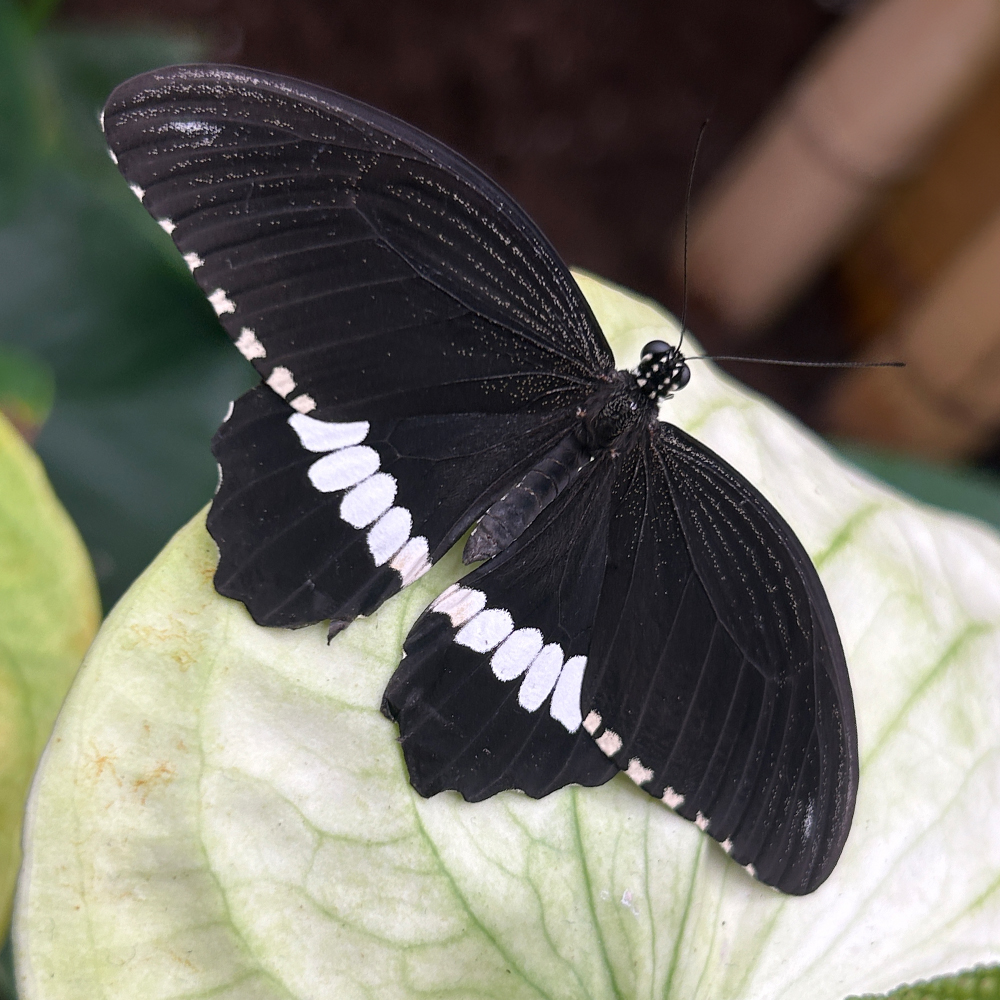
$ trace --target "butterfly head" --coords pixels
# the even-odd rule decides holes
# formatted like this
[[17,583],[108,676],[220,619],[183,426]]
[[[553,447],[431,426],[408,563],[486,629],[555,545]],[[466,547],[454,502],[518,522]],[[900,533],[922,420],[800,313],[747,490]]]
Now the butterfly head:
[[641,392],[654,401],[667,399],[676,391],[686,386],[690,378],[690,371],[680,350],[660,340],[649,342],[642,350],[640,361],[635,373],[637,384]]

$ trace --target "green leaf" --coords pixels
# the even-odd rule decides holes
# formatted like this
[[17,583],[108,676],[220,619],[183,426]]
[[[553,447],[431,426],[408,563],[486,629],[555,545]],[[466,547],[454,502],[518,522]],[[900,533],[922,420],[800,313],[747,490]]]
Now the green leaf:
[[49,486],[40,463],[10,423],[0,416],[0,937],[6,933],[16,874],[19,866],[22,810],[32,775],[66,691],[98,626],[99,612],[95,580],[82,542]]
[[[843,858],[828,882],[808,898],[785,897],[755,882],[711,840],[620,776],[600,789],[567,788],[537,802],[511,792],[474,805],[449,792],[424,801],[409,787],[394,728],[378,710],[408,627],[430,599],[463,572],[457,550],[369,619],[357,622],[327,645],[323,626],[291,631],[258,628],[239,604],[216,595],[211,583],[217,553],[199,516],[182,530],[109,616],[72,691],[33,789],[16,917],[18,979],[25,998],[160,997],[744,998],[838,1000],[1000,959],[1000,702],[996,682],[1000,612],[1000,541],[987,529],[907,502],[838,461],[823,444],[772,408],[707,367],[662,411],[732,461],[781,509],[817,562],[842,631],[858,708],[862,765],[857,815]],[[633,363],[643,342],[677,334],[670,320],[647,303],[582,275],[580,280],[624,366]]]

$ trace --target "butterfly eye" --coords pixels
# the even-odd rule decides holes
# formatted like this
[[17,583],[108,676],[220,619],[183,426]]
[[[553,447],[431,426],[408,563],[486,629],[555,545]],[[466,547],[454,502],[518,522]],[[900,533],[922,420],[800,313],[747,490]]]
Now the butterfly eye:
[[676,371],[671,381],[672,385],[675,389],[680,389],[686,386],[690,379],[690,368],[684,362]]
[[673,350],[670,345],[661,340],[656,340],[646,344],[642,350],[641,355],[642,360],[646,360],[658,355],[671,354]]

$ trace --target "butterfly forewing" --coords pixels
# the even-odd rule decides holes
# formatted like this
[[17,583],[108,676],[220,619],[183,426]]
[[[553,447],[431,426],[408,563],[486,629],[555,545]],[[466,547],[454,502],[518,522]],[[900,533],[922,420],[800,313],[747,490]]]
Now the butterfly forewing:
[[499,490],[513,481],[523,466],[565,434],[572,412],[442,415],[334,423],[296,412],[264,385],[242,396],[212,442],[222,481],[208,518],[208,528],[221,549],[215,584],[221,593],[243,601],[259,624],[290,627],[331,619],[339,626],[375,610],[386,598],[421,575],[452,545]]
[[[773,507],[731,467],[674,426],[659,424],[647,445],[630,454],[614,487],[608,559],[582,700],[594,713],[586,723],[601,747],[642,787],[715,836],[740,863],[752,865],[757,877],[790,893],[808,892],[825,879],[839,856],[850,825],[857,782],[857,751],[853,708],[844,657],[831,612],[812,564],[790,529]],[[717,550],[704,540],[719,537]]]
[[613,364],[606,342],[567,269],[535,226],[506,195],[458,155],[387,115],[320,88],[274,76],[227,67],[187,66],[148,73],[123,84],[110,96],[103,125],[119,167],[147,208],[170,233],[232,338],[273,389],[299,411],[338,421],[428,414],[554,409],[583,401]]

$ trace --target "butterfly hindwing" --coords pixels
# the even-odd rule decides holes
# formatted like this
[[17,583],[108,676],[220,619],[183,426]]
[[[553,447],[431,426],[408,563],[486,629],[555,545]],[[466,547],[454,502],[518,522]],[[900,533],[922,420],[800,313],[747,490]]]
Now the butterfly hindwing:
[[245,603],[258,624],[289,627],[332,618],[335,629],[361,614],[371,614],[386,598],[424,573],[457,539],[503,487],[514,481],[522,467],[563,435],[571,414],[456,414],[369,421],[334,422],[300,414],[262,384],[240,398],[212,442],[222,481],[208,518],[208,528],[220,547],[216,589]]
[[160,69],[125,82],[109,98],[102,124],[117,164],[145,206],[171,235],[230,335],[272,388],[295,408],[323,419],[349,421],[434,413],[556,409],[583,401],[613,364],[610,349],[568,270],[539,230],[506,194],[456,153],[396,119],[337,94],[289,79],[231,67],[194,65]]
[[789,527],[766,500],[722,459],[670,424],[658,424],[648,445],[630,454],[615,484],[609,533],[609,559],[594,631],[582,700],[594,713],[584,722],[600,746],[640,786],[713,835],[742,864],[752,865],[757,878],[790,893],[809,892],[826,878],[840,854],[850,826],[858,777],[854,714],[845,661],[832,613],[813,565]]
[[423,796],[453,788],[473,802],[513,787],[537,798],[569,783],[596,785],[607,781],[617,770],[581,726],[580,691],[607,549],[608,499],[613,476],[610,460],[594,462],[543,512],[528,533],[440,596],[413,626],[404,646],[404,658],[387,687],[382,710],[399,724],[401,745],[413,785]]

